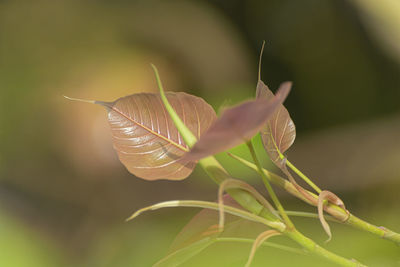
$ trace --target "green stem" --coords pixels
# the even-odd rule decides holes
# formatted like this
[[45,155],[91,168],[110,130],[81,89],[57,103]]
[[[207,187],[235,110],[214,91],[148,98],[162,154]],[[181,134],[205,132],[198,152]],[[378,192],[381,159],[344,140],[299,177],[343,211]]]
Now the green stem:
[[[360,266],[352,261],[341,257],[320,247],[311,240],[312,239],[307,238],[293,228],[286,228],[281,232],[283,233],[314,254],[332,261],[344,266]],[[226,191],[243,207],[249,211],[259,216],[271,221],[276,217],[272,215],[269,210],[259,203],[251,194],[246,191],[238,189],[230,189]],[[212,179],[219,184],[226,179],[231,178],[226,171],[214,157],[208,157],[203,159],[199,162]],[[164,94],[164,98],[162,95],[162,100],[165,106],[169,106],[167,110],[179,132],[182,136],[188,146],[192,147],[196,141],[196,139],[169,104],[167,99]],[[156,67],[152,65],[156,75],[158,85],[160,90],[160,94],[163,95],[163,89]]]
[[[147,211],[151,211],[160,209],[164,208],[185,207],[193,207],[206,209],[219,210],[219,204],[214,202],[203,201],[195,200],[173,200],[171,201],[166,201],[158,203],[139,209],[128,218],[127,221],[131,220],[137,217],[143,213]],[[273,222],[271,221],[244,210],[230,206],[224,205],[224,211],[230,214],[252,221],[258,222],[264,224],[281,232],[285,230],[286,226],[281,222]]]
[[346,222],[346,224],[348,224],[359,229],[369,232],[373,234],[377,235],[382,238],[388,240],[395,242],[398,245],[400,245],[400,234],[388,229],[384,227],[379,227],[369,223],[351,214],[350,214],[349,218]]
[[300,177],[308,184],[319,194],[322,190],[314,183],[305,175],[298,169],[288,160],[286,160],[286,165],[291,169]]
[[293,240],[300,244],[310,252],[310,253],[320,257],[336,263],[342,266],[357,267],[359,267],[366,266],[353,260],[349,260],[345,258],[331,252],[318,245],[313,241],[296,230],[295,229],[292,231],[286,231],[284,234],[291,238]]
[[[259,202],[255,198],[253,195],[246,191],[241,189],[229,189],[225,191],[236,200],[240,205],[256,215],[260,216],[272,221],[277,221],[277,217],[273,214],[265,207]],[[199,161],[199,163],[208,175],[218,184],[222,183],[225,179],[231,179],[231,177],[221,165],[214,157],[207,157]]]
[[276,195],[271,185],[270,184],[268,179],[263,171],[260,161],[259,161],[253,145],[251,140],[250,140],[246,142],[246,143],[249,149],[253,159],[257,167],[259,173],[270,196],[276,207],[280,213],[287,226],[290,228],[294,228],[294,226],[290,219],[286,213],[282,205]]
[[[196,137],[192,133],[186,126],[177,114],[169,102],[165,95],[161,80],[157,69],[152,63],[151,65],[155,74],[161,97],[162,101],[179,132],[187,145],[191,148],[197,141]],[[272,221],[277,221],[277,218],[265,207],[261,204],[248,192],[243,190],[237,189],[227,189],[228,194],[232,196],[239,204],[255,214],[263,217]],[[199,163],[210,177],[218,184],[222,182],[226,179],[231,179],[230,175],[226,171],[214,157],[208,157],[199,161]]]
[[[304,255],[305,253],[305,251],[300,249],[293,248],[288,246],[278,244],[271,242],[264,242],[260,245],[263,246],[271,247],[295,253]],[[254,243],[254,239],[243,238],[227,237],[218,237],[220,238],[216,238],[215,241],[224,242],[236,242],[253,244]]]
[[157,69],[152,63],[151,66],[153,68],[156,78],[156,79],[159,89],[160,94],[162,101],[170,116],[185,142],[189,147],[192,147],[197,141],[196,137],[193,134],[186,126],[175,111],[169,102],[165,94],[161,80]]
[[[331,252],[319,246],[313,241],[303,235],[295,229],[287,227],[282,233],[292,239],[312,254],[331,261],[343,266],[351,266],[355,267],[360,266],[365,266],[351,260],[346,259]],[[253,196],[245,191],[241,190],[232,189],[227,192],[242,206],[251,212],[256,214],[269,220],[271,220],[270,212],[257,201],[255,200]],[[199,162],[209,175],[216,181],[221,181],[226,174],[226,172],[219,163],[214,157],[210,157],[203,159]]]
[[309,185],[319,194],[322,190],[313,182],[290,162],[285,157],[281,152],[276,143],[274,138],[271,136],[273,143],[275,147],[276,152],[278,153],[279,157],[281,160],[285,160],[285,164],[291,169],[299,176]]
[[[386,228],[373,225],[357,217],[352,214],[348,214],[345,210],[338,206],[331,203],[327,203],[325,211],[331,215],[339,221],[344,221],[344,223],[358,229],[371,233],[380,237],[388,240],[400,245],[400,234]],[[263,171],[270,182],[282,188],[289,193],[298,198],[311,205],[316,206],[318,196],[310,191],[309,193],[315,200],[315,202],[311,202],[307,199],[300,193],[297,190],[289,181],[263,168]],[[259,171],[256,165],[244,159],[232,154],[228,154],[232,157],[242,163],[246,166],[257,172]]]
[[[286,211],[287,215],[290,216],[297,217],[312,218],[319,219],[319,215],[315,213],[306,212],[298,211]],[[331,221],[340,223],[339,222],[339,221],[333,217],[328,215],[324,215],[325,219]]]

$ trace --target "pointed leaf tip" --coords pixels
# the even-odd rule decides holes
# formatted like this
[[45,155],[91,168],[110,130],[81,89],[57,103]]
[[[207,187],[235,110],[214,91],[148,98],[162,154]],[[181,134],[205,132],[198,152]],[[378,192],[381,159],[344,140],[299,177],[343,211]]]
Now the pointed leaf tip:
[[262,80],[261,79],[261,72],[262,58],[265,45],[265,40],[263,40],[261,49],[259,59],[258,74],[258,81]]
[[272,96],[270,99],[260,98],[255,100],[247,101],[234,107],[225,110],[218,120],[215,121],[194,146],[190,152],[185,155],[184,159],[191,161],[195,161],[208,156],[227,150],[236,146],[243,142],[250,140],[264,125],[281,105],[290,91],[291,83],[284,83],[279,89],[276,96]]
[[74,101],[88,103],[93,104],[100,105],[106,108],[108,110],[113,108],[111,107],[115,104],[113,102],[109,102],[93,100],[88,100],[84,99],[74,98],[63,95],[63,97],[69,100]]
[[[293,144],[296,137],[296,131],[294,123],[291,118],[289,113],[282,103],[276,108],[274,113],[264,126],[262,128],[260,132],[264,147],[270,158],[280,169],[282,165],[282,160],[281,155]],[[275,97],[279,99],[285,99],[290,91],[292,86],[292,82],[288,81],[281,84],[275,96],[269,88],[261,81],[258,82],[256,96],[257,94],[257,99],[271,99]]]
[[345,210],[347,211],[343,202],[338,196],[331,192],[326,190],[322,190],[324,191],[321,191],[318,197],[318,214],[321,224],[323,227],[328,236],[328,240],[325,241],[325,243],[329,242],[331,240],[332,236],[329,224],[326,221],[323,215],[324,205],[324,201],[326,200],[331,203],[332,203],[341,207]]
[[[161,179],[176,180],[182,180],[189,176],[195,167],[195,163],[181,160],[182,157],[188,150],[186,142],[178,131],[162,102],[161,95],[152,93],[141,93],[120,98],[112,103],[96,102],[108,108],[108,119],[112,135],[114,148],[117,152],[120,160],[125,166],[129,172],[140,178],[147,180],[157,180]],[[212,107],[201,98],[181,92],[179,93],[167,93],[166,96],[171,106],[183,120],[186,127],[198,137],[207,130],[216,118],[216,114]]]
[[74,98],[63,95],[63,97],[67,99],[73,101],[82,102],[94,104],[98,101],[91,100],[88,100],[76,98]]
[[258,235],[254,242],[250,252],[248,260],[245,266],[246,267],[250,267],[256,251],[262,244],[264,242],[268,239],[272,237],[277,235],[281,235],[281,233],[275,230],[268,230]]
[[286,99],[288,95],[291,90],[292,84],[292,82],[288,81],[286,81],[281,84],[275,96],[279,99],[282,99],[282,102]]

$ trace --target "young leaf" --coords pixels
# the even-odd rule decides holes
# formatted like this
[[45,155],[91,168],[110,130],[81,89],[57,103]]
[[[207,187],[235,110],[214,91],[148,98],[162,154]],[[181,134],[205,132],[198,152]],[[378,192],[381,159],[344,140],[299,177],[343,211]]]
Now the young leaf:
[[[181,157],[189,150],[164,107],[159,94],[145,93],[140,93],[121,98],[111,103],[95,102],[104,106],[108,109],[108,118],[112,133],[114,147],[118,154],[120,160],[130,172],[138,177],[148,180],[166,179],[173,180],[180,180],[186,178],[193,170],[196,163],[181,160]],[[181,92],[179,93],[168,93],[167,98],[186,126],[199,138],[202,133],[206,131],[216,118],[215,110],[201,98]]]
[[[219,214],[214,210],[208,209],[203,209],[194,216],[184,227],[175,238],[169,249],[169,253],[173,253],[173,252],[191,244],[200,240],[207,237],[215,237],[221,234],[219,230],[218,223]],[[233,198],[226,194],[223,198],[224,205],[236,208],[242,210],[243,209]],[[232,215],[228,213],[226,216],[226,225],[238,220],[242,221],[239,217]]]
[[[295,126],[286,108],[281,104],[280,104],[275,111],[268,121],[261,130],[261,135],[264,147],[270,158],[279,168],[282,164],[282,159],[280,158],[280,154],[283,154],[294,142],[296,135],[296,131]],[[263,81],[259,80],[257,85],[257,89],[256,94],[257,99],[273,99],[274,95],[270,90],[264,83]],[[287,84],[284,86],[291,86],[291,84]]]
[[[282,164],[282,160],[280,157],[294,142],[296,135],[296,131],[295,126],[286,108],[281,104],[277,108],[266,124],[262,129],[260,133],[261,135],[264,147],[270,158],[279,168]],[[261,79],[261,68],[262,58],[265,42],[264,40],[260,53],[258,71],[258,81],[256,91],[256,99],[273,99],[274,95],[268,87]],[[291,83],[286,83],[285,86],[291,87]]]
[[311,204],[315,206],[317,205],[317,201],[310,192],[306,190],[298,184],[291,174],[287,168],[286,163],[286,158],[284,158],[280,167],[282,171],[288,178],[290,182],[304,198],[308,200]]
[[340,198],[330,191],[324,190],[322,191],[321,191],[318,197],[318,214],[321,224],[323,227],[328,236],[328,240],[324,241],[326,242],[330,241],[332,236],[331,232],[330,227],[323,215],[324,205],[324,201],[327,200],[327,201],[336,205],[342,208],[347,211],[343,202]]
[[203,134],[199,140],[184,158],[191,161],[198,160],[205,157],[218,153],[236,146],[245,141],[250,139],[259,131],[272,115],[275,111],[283,102],[286,98],[290,90],[291,83],[286,82],[282,84],[276,95],[271,99],[260,98],[255,100],[245,102],[239,105],[229,109],[226,109],[210,128]]
[[215,242],[215,239],[207,238],[205,238],[200,240],[173,252],[173,253],[169,254],[165,257],[153,265],[153,267],[174,267],[179,266],[202,251]]
[[[168,255],[170,255],[204,239],[209,238],[213,239],[225,237],[238,237],[254,239],[258,234],[258,233],[266,230],[266,226],[262,224],[235,216],[227,212],[224,230],[223,232],[219,232],[218,222],[219,214],[215,210],[203,209],[192,218],[184,227],[176,237],[169,249]],[[226,194],[223,197],[225,207],[233,207],[244,211],[243,209],[233,198]]]
[[227,179],[223,182],[220,184],[218,192],[219,215],[219,230],[222,231],[224,227],[224,207],[223,194],[225,190],[235,188],[239,188],[243,190],[247,191],[251,194],[265,207],[270,211],[273,216],[271,217],[280,218],[279,215],[270,203],[254,188],[250,185],[243,181],[236,179],[230,178],[232,179]]
[[248,260],[245,266],[246,267],[250,267],[252,261],[254,257],[256,251],[262,244],[264,242],[271,237],[278,235],[282,234],[281,233],[275,230],[268,230],[266,231],[261,233],[255,240],[252,247]]
[[[249,220],[249,218],[240,218],[229,213],[226,214],[226,220],[223,233],[219,231],[218,223],[218,213],[214,210],[206,209],[202,210],[194,216],[186,226],[182,229],[173,242],[165,258],[160,263],[171,262],[175,254],[180,254],[179,258],[182,258],[184,253],[188,256],[187,258],[196,256],[195,250],[200,252],[207,247],[199,244],[211,244],[204,240],[210,240],[210,239],[216,242],[223,241],[234,242],[241,242],[252,243],[259,233],[266,231],[266,226],[261,223]],[[233,198],[226,194],[223,196],[224,210],[228,207],[244,211],[243,209]],[[298,253],[303,251],[271,243],[263,243],[263,245],[267,245],[276,248]],[[236,254],[229,258],[234,261],[239,260],[245,255]]]

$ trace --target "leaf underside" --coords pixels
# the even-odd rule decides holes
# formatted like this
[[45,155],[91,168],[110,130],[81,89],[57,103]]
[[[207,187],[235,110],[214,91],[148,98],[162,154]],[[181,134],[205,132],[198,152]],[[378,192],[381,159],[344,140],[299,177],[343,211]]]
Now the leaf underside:
[[[264,147],[270,158],[280,169],[284,161],[280,157],[279,152],[282,154],[293,144],[296,137],[296,131],[295,126],[287,110],[282,103],[280,104],[275,111],[268,121],[260,131],[261,136]],[[263,81],[259,80],[257,85],[257,89],[256,94],[257,99],[272,99],[274,95],[269,88],[265,85]],[[284,86],[285,84],[280,85]]]
[[[171,119],[162,102],[159,94],[149,93],[141,93],[123,97],[111,103],[95,102],[104,106],[108,109],[108,120],[111,128],[113,145],[118,154],[120,161],[124,164],[128,171],[138,177],[148,180],[166,179],[173,180],[180,180],[185,178],[190,175],[195,166],[195,162],[183,161],[181,159],[184,154],[189,150]],[[172,106],[184,123],[192,132],[197,138],[209,128],[216,118],[216,114],[212,107],[201,98],[181,92],[177,93],[169,92],[167,97]]]
[[[171,253],[182,248],[200,240],[206,237],[215,237],[220,235],[218,226],[219,216],[218,212],[211,210],[207,209],[203,209],[193,217],[190,221],[180,232],[175,238],[170,248],[169,253]],[[224,206],[225,205],[231,206],[239,209],[243,209],[233,198],[226,194],[223,197]],[[226,214],[226,222],[228,223],[242,219],[232,215]]]
[[272,115],[276,109],[281,105],[286,98],[290,90],[290,87],[282,86],[275,96],[270,99],[261,98],[254,100],[245,102],[232,108],[226,109],[223,113],[200,139],[191,150],[184,158],[188,160],[197,160],[229,149],[238,145],[243,142],[251,139],[256,133],[260,131],[263,126]]
[[[218,237],[233,237],[250,238],[254,239],[261,232],[266,230],[266,226],[260,223],[249,221],[226,213],[226,221],[224,231],[220,233],[218,225],[219,215],[217,211],[207,209],[203,209],[193,217],[190,221],[181,231],[176,237],[171,245],[166,257],[159,262],[162,263],[169,262],[178,255],[186,260],[206,248],[207,245]],[[223,197],[224,204],[230,206],[240,209],[243,209],[233,198],[226,194]],[[238,257],[242,255],[234,255]],[[200,245],[205,243],[205,246]],[[169,266],[163,264],[162,266]]]

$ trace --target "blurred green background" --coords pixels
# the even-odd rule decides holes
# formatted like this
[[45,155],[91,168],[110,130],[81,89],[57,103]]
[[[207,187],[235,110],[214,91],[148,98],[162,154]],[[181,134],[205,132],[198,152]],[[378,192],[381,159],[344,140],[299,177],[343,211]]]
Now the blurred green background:
[[[293,163],[307,174],[321,187],[336,192],[353,213],[373,223],[400,231],[399,199],[400,175],[400,2],[396,0],[248,0],[144,1],[58,0],[18,1],[0,0],[0,267],[51,266],[150,266],[165,255],[175,236],[198,210],[182,208],[147,213],[129,223],[124,220],[138,208],[164,200],[181,199],[216,200],[217,188],[199,168],[187,179],[181,182],[162,181],[148,182],[131,176],[118,161],[112,146],[105,110],[98,106],[67,101],[62,96],[111,101],[125,95],[157,89],[149,63],[158,65],[166,90],[184,91],[204,97],[216,110],[252,97],[255,93],[258,58],[262,40],[266,40],[261,77],[274,91],[282,81],[291,80],[295,85],[285,104],[296,124],[299,138],[287,154]],[[400,266],[400,248],[369,234],[332,224],[333,240],[325,247],[344,256],[357,259],[370,266]],[[244,266],[251,245],[218,244],[204,251],[184,266]],[[318,259],[297,255],[271,248],[262,248],[256,255],[253,266],[325,266],[331,265]],[[220,159],[235,176],[251,182],[263,192],[257,175],[221,154]],[[299,219],[296,223],[303,232],[322,244],[326,237],[317,220]],[[284,205],[289,209],[314,210],[280,191]],[[258,141],[258,153],[265,158],[264,165],[272,168]],[[239,146],[233,152],[248,158],[247,150]]]

